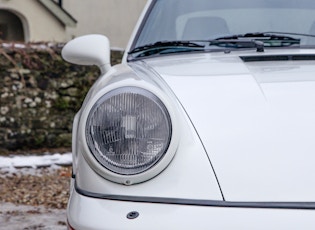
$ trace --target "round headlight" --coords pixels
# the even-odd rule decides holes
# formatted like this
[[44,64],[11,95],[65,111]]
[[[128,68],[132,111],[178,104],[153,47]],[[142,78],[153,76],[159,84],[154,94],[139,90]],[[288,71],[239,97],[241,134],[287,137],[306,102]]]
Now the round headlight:
[[112,172],[123,175],[133,175],[141,173],[151,168],[161,160],[167,151],[171,140],[172,128],[170,116],[163,102],[155,95],[149,91],[136,87],[122,87],[111,91],[102,96],[94,105],[88,115],[85,131],[87,144],[95,159],[104,167]]

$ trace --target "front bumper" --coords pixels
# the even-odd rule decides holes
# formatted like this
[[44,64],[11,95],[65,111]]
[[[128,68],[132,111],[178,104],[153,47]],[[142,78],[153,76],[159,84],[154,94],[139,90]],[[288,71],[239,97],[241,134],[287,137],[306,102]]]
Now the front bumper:
[[[108,229],[112,230],[131,229],[216,229],[302,229],[315,229],[315,210],[312,208],[306,209],[275,207],[271,208],[263,207],[237,207],[219,206],[188,204],[171,204],[152,202],[126,201],[122,201],[103,198],[103,199],[90,197],[79,194],[74,187],[69,201],[67,213],[68,222],[73,228],[82,230],[87,229]],[[139,213],[134,218],[130,218],[130,213],[134,212]]]

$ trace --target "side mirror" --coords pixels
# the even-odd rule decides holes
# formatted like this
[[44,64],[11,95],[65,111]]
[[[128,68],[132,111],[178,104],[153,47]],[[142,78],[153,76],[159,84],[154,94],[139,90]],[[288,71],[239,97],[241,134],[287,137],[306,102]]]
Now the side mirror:
[[97,65],[103,73],[107,72],[111,68],[110,59],[110,43],[108,37],[101,35],[93,34],[91,35],[87,35],[76,38],[68,42],[63,48],[61,53],[64,60],[71,63],[81,65]]

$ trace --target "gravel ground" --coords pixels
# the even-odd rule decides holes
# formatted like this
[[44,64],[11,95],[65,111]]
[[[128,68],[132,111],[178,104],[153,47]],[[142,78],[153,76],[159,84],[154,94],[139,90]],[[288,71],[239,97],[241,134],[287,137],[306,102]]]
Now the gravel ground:
[[67,230],[65,217],[66,211],[62,209],[56,209],[46,208],[43,206],[36,206],[15,205],[11,203],[4,203],[0,202],[1,211],[0,212],[0,230]]
[[50,168],[34,169],[22,169],[12,174],[9,174],[5,172],[0,172],[0,230],[5,229],[30,229],[34,230],[41,229],[66,229],[66,224],[65,209],[67,205],[67,201],[69,196],[69,187],[71,172],[71,167],[62,167]]

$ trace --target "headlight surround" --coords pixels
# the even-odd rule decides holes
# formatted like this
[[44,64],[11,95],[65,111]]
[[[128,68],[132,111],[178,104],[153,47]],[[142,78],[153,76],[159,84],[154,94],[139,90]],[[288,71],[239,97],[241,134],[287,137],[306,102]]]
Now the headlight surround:
[[140,174],[152,168],[162,160],[167,152],[171,141],[172,133],[172,121],[168,110],[160,98],[151,92],[145,89],[137,87],[120,87],[112,90],[100,97],[92,107],[87,117],[85,129],[86,142],[89,149],[96,161],[107,170],[115,174],[126,176],[131,176]]

